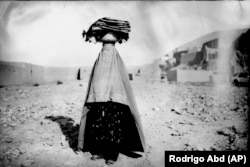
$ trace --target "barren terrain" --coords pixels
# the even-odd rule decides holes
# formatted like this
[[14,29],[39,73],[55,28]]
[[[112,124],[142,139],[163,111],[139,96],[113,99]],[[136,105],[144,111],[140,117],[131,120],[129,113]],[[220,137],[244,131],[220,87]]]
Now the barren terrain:
[[[115,164],[110,166],[125,167],[129,166],[142,167],[157,167],[164,166],[164,150],[247,150],[248,130],[248,116],[249,108],[246,101],[249,100],[249,93],[247,87],[232,87],[225,85],[216,86],[197,84],[172,84],[156,79],[141,76],[135,76],[131,82],[134,92],[139,110],[146,139],[146,151],[141,158],[132,158],[121,154]],[[53,166],[67,166],[72,167],[76,166],[93,167],[105,166],[105,160],[92,161],[90,153],[76,152],[78,130],[81,112],[86,93],[88,78],[83,80],[70,82],[63,82],[62,84],[52,83],[44,85],[34,86],[13,86],[0,88],[0,127],[1,131],[0,142],[0,166],[21,166],[25,167],[30,166],[34,167]]]

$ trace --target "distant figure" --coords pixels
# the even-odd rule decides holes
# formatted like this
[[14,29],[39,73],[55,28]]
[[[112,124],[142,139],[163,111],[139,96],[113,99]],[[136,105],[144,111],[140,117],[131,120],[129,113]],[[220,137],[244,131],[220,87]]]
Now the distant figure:
[[102,42],[103,46],[95,63],[90,76],[85,102],[81,118],[79,133],[78,146],[82,151],[91,153],[93,161],[94,160],[102,158],[106,160],[106,164],[112,164],[117,160],[119,153],[130,153],[134,151],[144,152],[145,142],[140,119],[131,85],[126,68],[118,52],[115,47],[116,42],[122,43],[124,40],[128,40],[128,34],[130,31],[130,26],[129,22],[107,18],[101,18],[91,25],[87,33],[83,32],[83,37],[87,36],[85,41]]
[[136,76],[140,76],[140,72],[141,72],[139,68],[136,74]]

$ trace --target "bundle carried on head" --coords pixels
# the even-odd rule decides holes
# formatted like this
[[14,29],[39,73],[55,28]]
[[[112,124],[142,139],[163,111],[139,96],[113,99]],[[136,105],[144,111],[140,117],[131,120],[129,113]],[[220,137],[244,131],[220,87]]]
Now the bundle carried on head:
[[131,30],[130,23],[127,21],[113,19],[105,17],[100,19],[99,19],[94,23],[92,24],[87,32],[83,31],[82,36],[83,34],[83,39],[86,35],[86,41],[92,42],[90,41],[98,42],[102,42],[107,39],[110,37],[104,36],[108,34],[112,36],[116,39],[116,42],[122,43],[123,40],[127,41],[129,37],[129,33]]

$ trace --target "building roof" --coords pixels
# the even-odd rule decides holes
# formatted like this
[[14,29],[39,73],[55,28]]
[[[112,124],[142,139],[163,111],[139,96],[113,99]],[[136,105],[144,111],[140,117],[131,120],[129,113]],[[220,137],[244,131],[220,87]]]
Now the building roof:
[[247,28],[243,29],[231,29],[220,31],[215,31],[204,35],[191,41],[176,48],[177,50],[177,51],[193,49],[194,48],[198,48],[202,47],[202,44],[209,41],[216,39],[222,39],[222,38],[227,41],[232,42],[234,40],[240,35],[248,30]]

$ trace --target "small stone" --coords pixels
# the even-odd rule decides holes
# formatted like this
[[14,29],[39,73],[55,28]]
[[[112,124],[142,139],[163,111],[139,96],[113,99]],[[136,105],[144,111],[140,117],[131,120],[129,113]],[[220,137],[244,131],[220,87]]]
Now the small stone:
[[21,148],[19,148],[20,155],[21,154],[22,154],[26,153],[25,149]]
[[181,115],[182,115],[182,114],[174,109],[172,109],[170,110],[176,114]]
[[14,158],[17,158],[19,155],[20,154],[20,150],[17,148],[16,148],[12,150],[11,153]]
[[46,145],[51,146],[53,146],[53,142],[52,141],[48,141],[46,144]]
[[27,159],[23,161],[21,165],[21,167],[27,167],[31,166],[34,162],[33,160]]
[[9,125],[14,128],[15,126],[16,128],[17,124],[13,124],[15,123]]
[[190,125],[194,125],[194,123],[189,122],[188,124]]
[[66,149],[67,147],[67,145],[66,144],[61,142],[60,144],[62,149]]
[[157,107],[153,107],[152,109],[153,111],[157,111],[159,109]]
[[13,138],[6,138],[5,141],[7,143],[12,143],[13,142]]
[[16,116],[13,116],[11,117],[12,121],[16,121],[17,120]]

